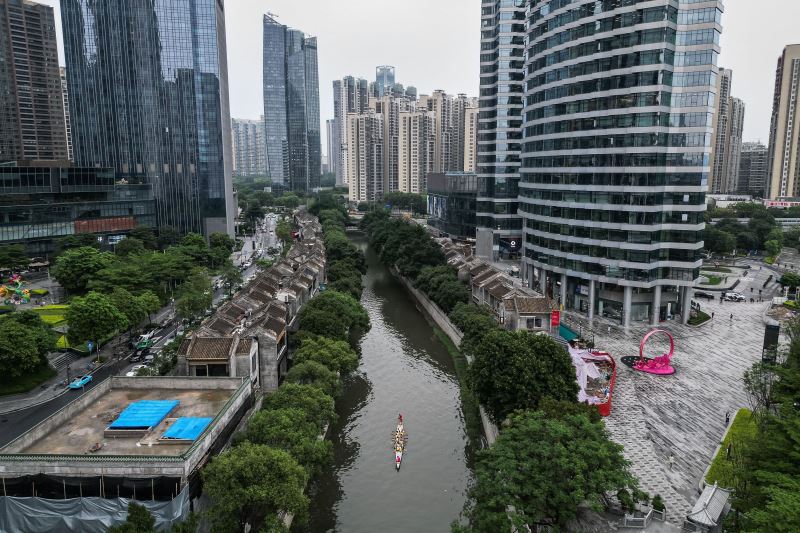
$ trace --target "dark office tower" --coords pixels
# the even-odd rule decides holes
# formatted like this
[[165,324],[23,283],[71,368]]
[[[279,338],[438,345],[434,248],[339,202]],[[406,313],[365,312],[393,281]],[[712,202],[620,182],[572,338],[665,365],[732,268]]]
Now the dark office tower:
[[767,146],[760,142],[746,142],[742,144],[739,168],[737,192],[741,194],[747,194],[759,198],[764,197],[766,192],[768,171],[768,160],[769,158]]
[[477,166],[478,182],[476,251],[479,256],[495,259],[516,257],[521,250],[522,224],[518,212],[518,194],[524,85],[525,17],[528,0],[482,0],[482,15],[480,65],[480,87]]
[[558,300],[563,308],[585,313],[590,322],[596,315],[618,320],[626,330],[634,321],[657,325],[665,318],[678,314],[685,323],[690,317],[693,288],[700,275],[713,124],[722,10],[722,2],[630,2],[602,1],[586,3],[531,1],[527,18],[524,136],[518,209],[524,221],[524,277]]
[[281,24],[266,14],[263,23],[263,84],[268,172],[274,183],[284,185],[292,190],[305,191],[317,186],[321,169],[318,66],[316,38],[305,38],[303,33]]
[[26,0],[0,0],[0,161],[31,160],[68,160],[68,154],[53,8]]
[[228,93],[224,6],[222,0],[185,0],[178,9],[170,2],[154,2],[150,0],[63,0],[61,5],[74,156],[77,165],[111,167],[121,177],[134,181],[152,183],[157,203],[158,224],[162,227],[171,226],[182,232],[233,233],[233,199],[231,137]]
[[395,68],[392,66],[385,65],[376,67],[376,75],[374,89],[374,96],[379,97],[384,95],[384,93],[387,89],[392,90],[395,84]]

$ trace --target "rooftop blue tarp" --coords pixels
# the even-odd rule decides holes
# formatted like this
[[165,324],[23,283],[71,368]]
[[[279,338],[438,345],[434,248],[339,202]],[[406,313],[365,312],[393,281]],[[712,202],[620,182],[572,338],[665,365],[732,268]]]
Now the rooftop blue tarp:
[[212,421],[212,418],[201,418],[186,417],[178,419],[164,434],[163,438],[182,440],[188,440],[195,441]]
[[141,400],[133,403],[129,405],[109,427],[109,429],[148,429],[158,425],[180,402],[177,400]]

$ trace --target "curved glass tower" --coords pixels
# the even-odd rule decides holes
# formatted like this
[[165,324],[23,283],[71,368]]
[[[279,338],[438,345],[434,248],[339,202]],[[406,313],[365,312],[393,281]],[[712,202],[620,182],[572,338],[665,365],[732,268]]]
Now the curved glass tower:
[[519,210],[523,220],[525,261],[528,279],[559,300],[565,308],[618,320],[627,328],[632,321],[649,321],[654,324],[672,314],[688,319],[693,286],[699,277],[712,126],[723,2],[695,0],[600,0],[592,2],[573,0],[533,0],[529,5],[526,48],[526,82]]

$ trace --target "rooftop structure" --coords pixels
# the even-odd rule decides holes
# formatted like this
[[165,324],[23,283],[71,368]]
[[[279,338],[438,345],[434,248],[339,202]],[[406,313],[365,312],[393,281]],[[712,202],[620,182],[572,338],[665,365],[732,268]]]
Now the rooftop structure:
[[[238,378],[215,378],[201,379],[177,377],[113,377],[99,384],[0,450],[0,476],[7,478],[40,474],[87,478],[98,476],[175,477],[184,485],[208,454],[221,448],[250,404],[252,389],[249,380]],[[173,429],[179,419],[209,419],[203,430],[197,432],[197,423],[192,424],[195,438],[170,438],[170,434],[187,437],[186,422]]]

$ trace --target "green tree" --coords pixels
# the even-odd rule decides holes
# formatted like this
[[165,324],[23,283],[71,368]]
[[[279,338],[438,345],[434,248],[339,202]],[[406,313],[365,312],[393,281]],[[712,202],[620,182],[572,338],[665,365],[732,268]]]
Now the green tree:
[[114,248],[114,252],[117,256],[124,257],[140,254],[145,252],[145,247],[142,241],[131,237],[127,237],[119,242]]
[[0,374],[13,378],[28,374],[40,366],[42,359],[38,350],[36,333],[29,328],[22,326],[15,321],[4,318],[0,322]]
[[229,254],[232,253],[235,246],[235,240],[227,234],[217,232],[213,233],[209,236],[209,243],[211,248],[220,248],[224,250]]
[[332,446],[330,441],[318,439],[321,429],[314,421],[309,420],[307,414],[303,409],[295,408],[283,408],[281,409],[261,410],[252,417],[248,424],[246,439],[255,444],[263,444],[289,452],[293,458],[306,469],[311,476],[320,472],[322,468],[332,460]]
[[536,409],[544,398],[576,402],[578,390],[574,368],[569,356],[563,347],[547,336],[534,335],[527,331],[513,332],[497,329],[487,333],[477,345],[473,354],[474,360],[468,371],[469,383],[480,403],[484,405],[494,421],[499,424],[512,412],[518,409]]
[[316,387],[328,395],[334,398],[338,396],[340,388],[340,383],[338,375],[320,363],[313,361],[307,361],[295,365],[290,369],[285,378],[288,383],[294,383]]
[[746,514],[743,521],[745,525],[743,533],[794,533],[800,530],[800,477],[794,477],[781,474],[776,474],[771,480],[770,486],[765,489],[767,500],[763,508],[754,509]]
[[28,330],[35,338],[34,346],[41,359],[44,363],[46,354],[54,349],[57,341],[57,336],[49,325],[35,312],[26,310],[13,313],[2,318],[2,320],[15,324],[17,327]]
[[290,209],[296,209],[300,204],[300,198],[296,194],[289,193],[282,195],[282,197],[278,199],[278,204],[286,207]]
[[64,289],[73,294],[80,294],[86,291],[89,282],[96,273],[110,266],[114,260],[113,255],[99,252],[96,248],[82,247],[67,250],[57,258],[51,270],[52,275]]
[[177,229],[170,226],[167,226],[159,228],[157,243],[158,241],[158,247],[163,250],[180,242],[180,234]]
[[160,310],[161,308],[161,302],[156,294],[149,290],[146,290],[136,297],[143,309],[144,309],[148,316]]
[[358,366],[358,357],[356,353],[347,342],[323,337],[307,337],[302,340],[300,349],[296,350],[293,355],[293,360],[294,364],[299,364],[306,361],[315,361],[324,365],[329,369],[340,374],[346,374],[355,370]]
[[350,295],[330,290],[315,297],[302,308],[299,314],[300,327],[307,332],[334,339],[354,342],[355,338],[369,330],[370,326],[369,317],[365,309]]
[[576,515],[579,505],[586,501],[598,502],[605,492],[637,487],[637,482],[629,471],[629,466],[622,454],[622,446],[613,443],[609,438],[602,422],[592,422],[587,415],[570,413],[551,419],[541,412],[523,411],[509,416],[509,422],[492,447],[480,452],[475,471],[476,481],[470,491],[465,514],[469,521],[469,527],[454,526],[454,531],[473,532],[537,530],[537,525],[558,532]]
[[781,244],[777,241],[768,241],[764,244],[764,248],[768,255],[769,256],[774,257],[779,255],[781,251]]
[[280,220],[276,226],[275,232],[277,237],[286,244],[292,242],[292,227],[288,222],[284,220]]
[[117,526],[113,526],[107,530],[107,533],[155,533],[155,519],[145,507],[130,501],[128,508],[128,514],[125,522]]
[[129,329],[132,331],[136,330],[140,323],[147,317],[148,313],[144,302],[123,288],[117,286],[109,296],[112,303],[125,316]]
[[25,250],[25,246],[21,244],[15,244],[13,245],[8,245],[0,246],[0,268],[9,268],[13,270],[17,270],[26,267],[29,263],[29,259]]
[[737,244],[735,236],[730,233],[718,229],[711,225],[707,225],[703,237],[706,249],[716,254],[725,255],[729,254],[733,251]]
[[188,279],[184,282],[180,289],[178,298],[176,302],[176,309],[181,317],[192,320],[197,318],[203,315],[207,309],[211,307],[213,299],[211,281],[206,271],[199,269],[195,269]]
[[326,424],[334,422],[336,418],[335,403],[333,398],[317,387],[292,383],[285,383],[276,391],[264,398],[262,409],[266,410],[290,408],[302,409],[306,414],[307,419],[315,424],[317,428],[323,428]]
[[800,287],[800,275],[792,272],[787,272],[781,277],[779,282],[782,286],[786,287],[795,288]]
[[91,233],[81,233],[66,236],[59,239],[57,243],[57,247],[62,253],[67,250],[88,247],[99,249],[100,245],[95,235]]
[[233,291],[234,287],[242,283],[243,279],[241,271],[228,259],[223,265],[220,271],[220,276],[223,282],[228,289],[230,295]]
[[301,520],[307,512],[309,501],[304,492],[308,476],[304,469],[287,452],[260,445],[244,442],[214,459],[202,472],[205,492],[213,502],[209,511],[215,533],[243,532],[248,524],[257,532],[269,517],[274,517],[281,511],[292,513]]
[[66,316],[69,326],[67,337],[72,346],[84,344],[88,341],[93,341],[97,345],[113,334],[125,329],[128,324],[126,317],[112,302],[111,297],[95,292],[90,292],[84,297],[76,297],[71,302]]
[[126,237],[131,238],[141,241],[148,250],[156,250],[158,247],[158,239],[152,227],[144,226],[138,226],[130,231]]

